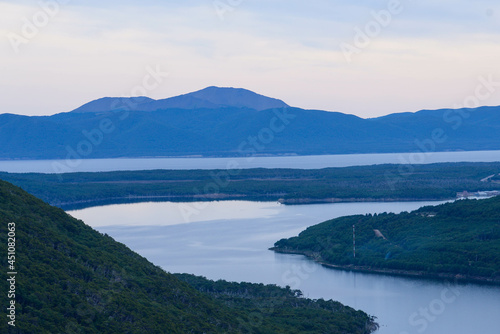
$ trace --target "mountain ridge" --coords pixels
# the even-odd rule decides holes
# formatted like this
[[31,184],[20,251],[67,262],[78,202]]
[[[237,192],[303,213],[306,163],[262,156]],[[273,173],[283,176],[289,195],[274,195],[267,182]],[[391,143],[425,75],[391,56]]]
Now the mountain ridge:
[[397,113],[375,118],[364,119],[355,115],[318,110],[309,110],[287,106],[283,101],[266,97],[244,89],[213,87],[163,100],[153,100],[145,97],[131,98],[105,98],[90,102],[72,112],[62,113],[49,116],[23,116],[12,114],[0,114],[0,159],[65,159],[70,162],[82,159],[198,156],[203,157],[227,157],[383,153],[500,150],[500,107],[481,107],[474,109],[456,109],[424,110],[413,113]]
[[71,111],[73,113],[96,112],[107,112],[125,109],[131,111],[152,111],[168,109],[197,109],[199,108],[212,109],[232,107],[253,109],[259,111],[268,109],[288,107],[288,105],[280,100],[264,96],[242,88],[222,87],[211,86],[201,90],[164,99],[157,100],[146,97],[129,97],[131,98],[106,97],[95,100],[85,104]]

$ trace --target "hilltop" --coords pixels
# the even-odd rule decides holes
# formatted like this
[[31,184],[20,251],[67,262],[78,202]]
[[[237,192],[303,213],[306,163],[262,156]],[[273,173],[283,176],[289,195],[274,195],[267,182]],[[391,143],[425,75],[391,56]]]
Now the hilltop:
[[198,91],[165,99],[156,100],[145,97],[117,98],[102,98],[88,103],[72,111],[73,113],[96,112],[108,112],[120,110],[137,111],[152,111],[170,109],[206,109],[237,108],[244,108],[259,111],[275,108],[284,108],[289,106],[282,101],[277,99],[267,97],[242,88],[222,87],[211,86]]

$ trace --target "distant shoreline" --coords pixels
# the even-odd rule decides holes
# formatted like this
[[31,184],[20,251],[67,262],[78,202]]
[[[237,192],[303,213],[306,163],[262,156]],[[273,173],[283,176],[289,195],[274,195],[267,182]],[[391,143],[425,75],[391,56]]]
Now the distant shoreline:
[[94,207],[110,205],[139,203],[152,202],[199,202],[222,201],[239,201],[262,202],[276,202],[285,205],[302,205],[323,204],[346,203],[386,203],[409,202],[441,202],[452,201],[463,198],[387,198],[380,199],[374,198],[352,198],[346,199],[336,198],[314,199],[309,198],[295,199],[282,199],[276,200],[275,198],[238,195],[212,194],[214,195],[200,195],[156,196],[114,197],[99,199],[92,199],[60,203],[49,203],[65,210],[77,210]]
[[[287,153],[278,153],[274,154],[270,153],[254,153],[250,156],[229,154],[225,155],[218,154],[214,155],[193,154],[185,155],[148,156],[121,156],[111,157],[113,156],[90,158],[82,157],[81,160],[89,161],[93,160],[130,159],[174,159],[207,158],[211,159],[218,158],[244,158],[279,157],[300,157],[323,156],[341,156],[364,155],[380,155],[403,154],[408,154],[423,153],[419,151],[387,151],[385,152],[356,152],[334,153],[302,153],[300,154],[291,152]],[[62,156],[60,157],[43,157],[21,158],[10,158],[0,157],[0,161],[42,161],[67,160],[67,156]],[[483,152],[500,152],[500,149],[493,149],[461,150],[457,149],[455,150],[449,150],[426,152],[435,154],[442,153],[460,153]]]
[[[230,168],[241,169],[257,168],[306,169],[340,168],[347,167],[379,165],[424,165],[440,163],[485,163],[500,162],[500,150],[445,150],[441,151],[425,152],[425,159],[416,161],[411,157],[424,154],[418,151],[409,152],[405,151],[397,152],[355,152],[333,153],[279,153],[275,154],[265,153],[258,153],[250,155],[223,154],[207,155],[196,154],[184,155],[149,156],[130,156],[102,157],[98,156],[91,158],[82,157],[69,159],[65,156],[57,157],[36,157],[16,158],[0,157],[0,168],[2,163],[27,163],[32,162],[41,163],[46,162],[50,168],[41,169],[26,169],[31,173],[52,173],[99,172],[104,170],[83,170],[79,166],[85,164],[90,164],[100,161],[128,161],[183,160],[187,161],[204,160],[216,160],[241,162],[235,167]],[[260,163],[255,163],[254,159],[267,159],[298,159],[300,166],[289,161],[280,165]],[[219,167],[210,166],[206,167],[195,165],[191,168],[175,166],[168,170],[211,169],[228,169],[226,164],[221,163]],[[121,166],[114,169],[104,169],[108,171],[131,170],[135,171],[161,169],[165,167],[151,168],[146,164],[142,167],[133,167]],[[55,170],[51,166],[53,162],[58,162],[66,168],[61,171]],[[302,159],[321,159],[304,165]],[[353,157],[360,157],[354,161]],[[370,157],[378,157],[374,160]],[[12,173],[19,172],[11,170]]]
[[428,198],[424,199],[418,198],[392,198],[377,199],[373,198],[343,199],[310,199],[306,198],[302,199],[278,200],[274,198],[258,197],[243,195],[228,195],[227,197],[221,194],[215,195],[190,195],[168,196],[148,196],[126,197],[115,197],[99,199],[93,199],[70,202],[58,203],[48,203],[66,210],[79,210],[92,207],[121,204],[126,204],[150,202],[175,202],[234,201],[240,200],[254,202],[276,202],[285,205],[301,205],[322,204],[345,203],[380,203],[403,202],[416,202],[451,201],[457,198]]
[[306,169],[276,168],[223,169],[171,170],[159,169],[134,171],[114,171],[70,173],[58,175],[47,173],[12,173],[0,172],[0,178],[19,186],[50,204],[63,208],[74,207],[80,208],[122,203],[156,201],[169,201],[182,202],[224,200],[270,201],[288,205],[334,203],[438,201],[449,201],[467,195],[495,193],[499,191],[499,185],[494,177],[484,179],[500,172],[500,162],[493,163],[445,163],[411,166],[411,170],[401,170],[401,166],[386,164],[381,165]]

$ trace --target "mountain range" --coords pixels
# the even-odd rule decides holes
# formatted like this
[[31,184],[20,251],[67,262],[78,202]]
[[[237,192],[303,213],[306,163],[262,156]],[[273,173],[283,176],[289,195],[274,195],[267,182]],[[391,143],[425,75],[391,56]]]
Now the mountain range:
[[56,114],[51,116],[25,116],[5,113],[0,115],[0,159],[63,159],[139,157],[195,156],[303,155],[412,152],[474,150],[500,150],[500,107],[482,107],[471,109],[460,109],[424,110],[413,113],[398,113],[376,118],[365,119],[344,113],[318,110],[308,110],[289,106],[283,101],[257,94],[246,89],[209,87],[196,92],[161,100],[155,100],[145,97],[119,98],[103,98],[88,103],[70,112]]

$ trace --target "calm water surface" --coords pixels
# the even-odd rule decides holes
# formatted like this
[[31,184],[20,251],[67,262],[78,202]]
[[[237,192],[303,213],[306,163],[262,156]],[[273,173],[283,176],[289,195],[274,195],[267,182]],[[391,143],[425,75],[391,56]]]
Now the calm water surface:
[[306,227],[335,217],[354,214],[410,211],[434,202],[376,203],[352,203],[288,206],[267,202],[230,201],[226,202],[194,203],[148,203],[117,205],[90,208],[69,213],[128,246],[169,272],[190,273],[216,279],[273,284],[301,289],[306,297],[315,298],[333,299],[378,317],[381,328],[377,333],[390,334],[411,334],[415,333],[444,334],[499,333],[500,297],[500,287],[465,285],[434,281],[358,273],[329,269],[316,264],[302,256],[277,254],[268,250],[278,239],[296,235]]
[[438,152],[416,153],[368,154],[336,155],[306,156],[262,157],[236,158],[162,158],[128,159],[104,159],[68,160],[0,161],[0,171],[25,173],[26,172],[52,173],[69,172],[91,172],[125,170],[144,170],[165,169],[178,170],[187,169],[268,168],[282,168],[315,169],[330,167],[341,167],[380,164],[423,164],[445,162],[489,162],[500,161],[500,151],[471,151],[469,152]]

